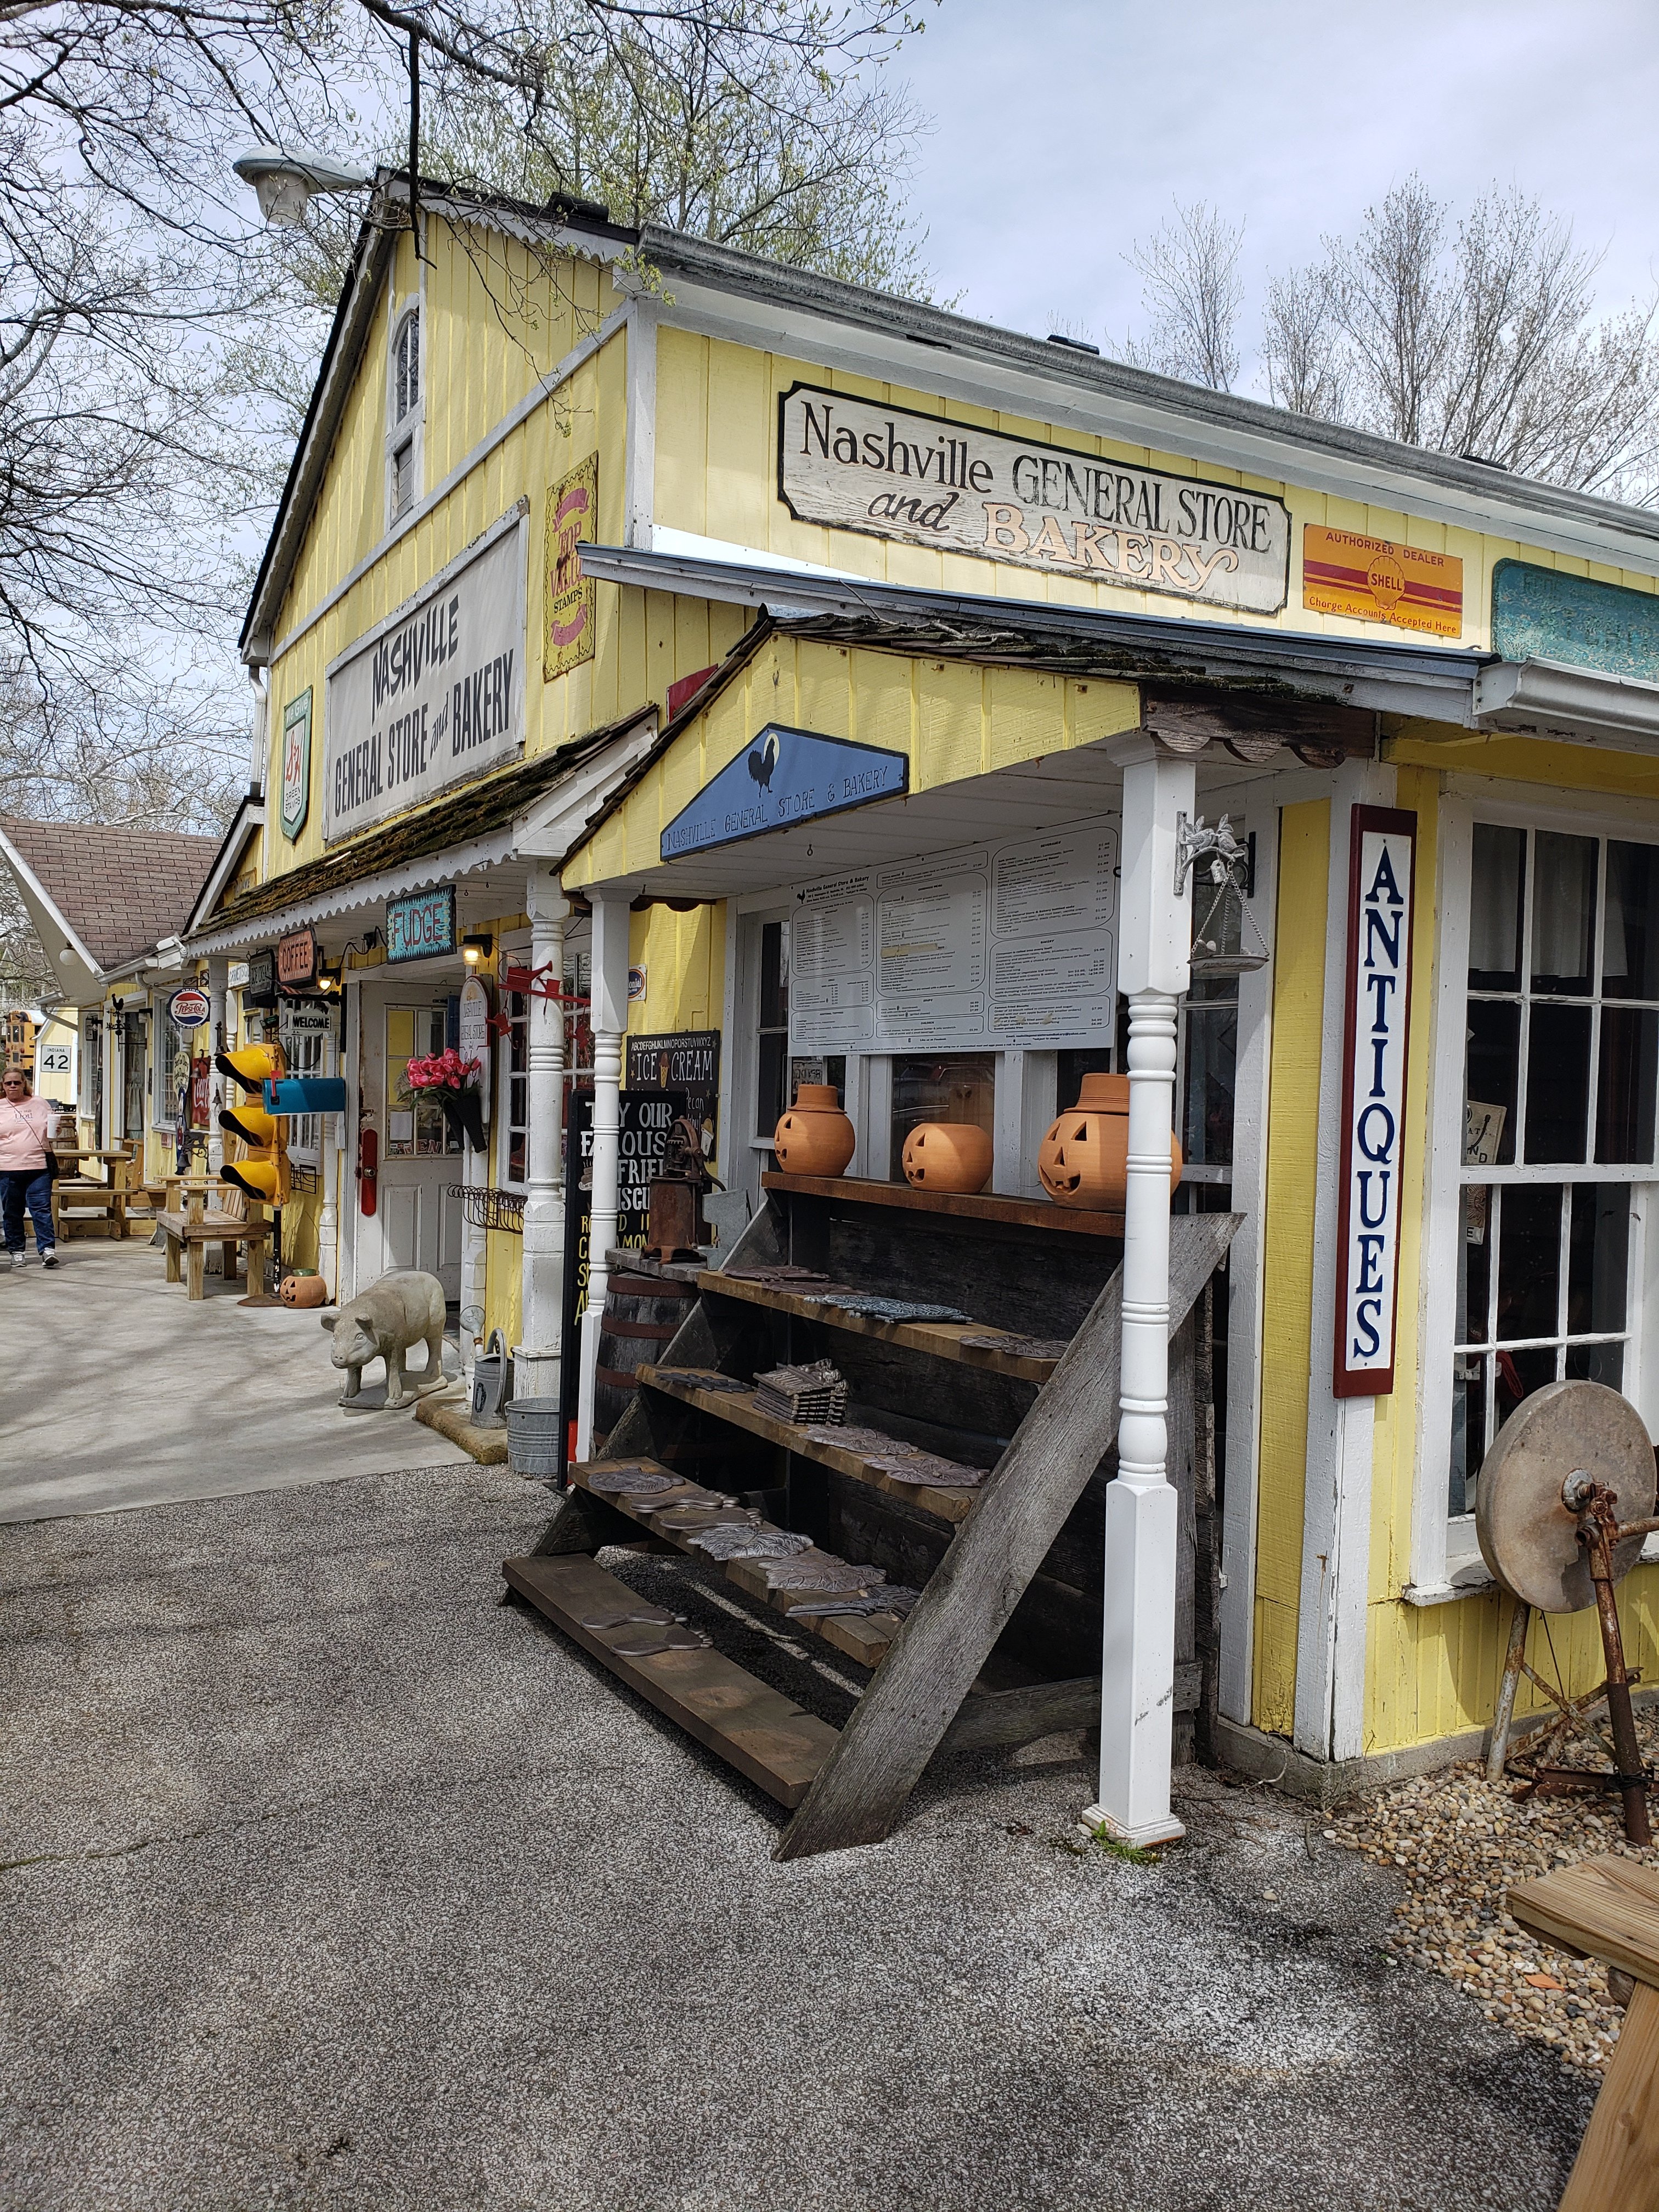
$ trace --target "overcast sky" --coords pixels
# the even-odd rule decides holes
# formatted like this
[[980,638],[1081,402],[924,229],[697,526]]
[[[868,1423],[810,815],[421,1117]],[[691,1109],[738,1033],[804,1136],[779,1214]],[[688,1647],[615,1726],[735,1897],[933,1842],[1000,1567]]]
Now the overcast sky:
[[1172,198],[1206,200],[1245,218],[1246,341],[1265,273],[1317,253],[1320,234],[1352,228],[1366,205],[1416,168],[1436,194],[1464,202],[1492,183],[1516,184],[1574,222],[1576,240],[1607,252],[1598,285],[1607,308],[1650,292],[1659,274],[1659,201],[1654,159],[1659,128],[1659,6],[1652,0],[943,0],[896,63],[936,125],[922,147],[914,189],[941,297],[960,291],[962,311],[1042,336],[1063,316],[1113,352],[1139,315],[1139,278],[1121,257],[1167,214]]

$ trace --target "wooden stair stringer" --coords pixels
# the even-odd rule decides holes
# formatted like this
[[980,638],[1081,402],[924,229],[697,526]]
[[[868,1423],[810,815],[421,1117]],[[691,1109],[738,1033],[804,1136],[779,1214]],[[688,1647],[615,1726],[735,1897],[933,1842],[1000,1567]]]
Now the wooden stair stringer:
[[[881,1839],[890,1832],[915,1784],[947,1734],[1008,1621],[1112,1441],[1118,1413],[1121,1312],[1121,1268],[1115,1272],[994,1471],[866,1689],[781,1841],[776,1857],[791,1859]],[[1170,1224],[1170,1334],[1173,1337],[1229,1248],[1242,1216],[1214,1214],[1177,1216]]]

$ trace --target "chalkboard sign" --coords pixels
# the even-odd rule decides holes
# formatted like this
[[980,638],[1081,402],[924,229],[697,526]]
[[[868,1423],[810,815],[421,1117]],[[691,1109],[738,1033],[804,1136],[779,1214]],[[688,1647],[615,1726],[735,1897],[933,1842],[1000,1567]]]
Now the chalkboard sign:
[[[562,1462],[577,1411],[581,1321],[586,1311],[590,1261],[593,1091],[585,1086],[571,1092],[566,1123],[566,1226],[561,1374],[562,1419]],[[686,1093],[654,1088],[622,1091],[616,1247],[643,1249],[648,1232],[649,1186],[659,1172],[673,1121],[689,1110]]]

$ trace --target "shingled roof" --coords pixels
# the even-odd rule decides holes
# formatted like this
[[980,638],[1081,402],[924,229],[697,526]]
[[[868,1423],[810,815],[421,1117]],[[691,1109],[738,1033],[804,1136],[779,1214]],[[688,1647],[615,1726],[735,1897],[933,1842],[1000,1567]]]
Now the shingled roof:
[[211,836],[74,823],[55,823],[0,817],[0,830],[64,921],[106,972],[133,959],[163,939],[181,933],[219,847]]

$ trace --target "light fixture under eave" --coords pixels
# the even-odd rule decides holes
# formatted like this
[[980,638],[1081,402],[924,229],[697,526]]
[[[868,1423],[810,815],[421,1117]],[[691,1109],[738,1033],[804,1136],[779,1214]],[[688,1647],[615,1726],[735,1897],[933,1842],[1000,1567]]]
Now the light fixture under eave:
[[472,933],[463,936],[461,949],[464,959],[469,969],[475,969],[489,957],[493,951],[493,934],[487,933]]
[[232,165],[236,174],[254,188],[264,221],[273,227],[302,227],[311,198],[316,193],[349,191],[368,184],[372,173],[362,167],[304,149],[290,154],[275,146],[264,144],[236,157]]

